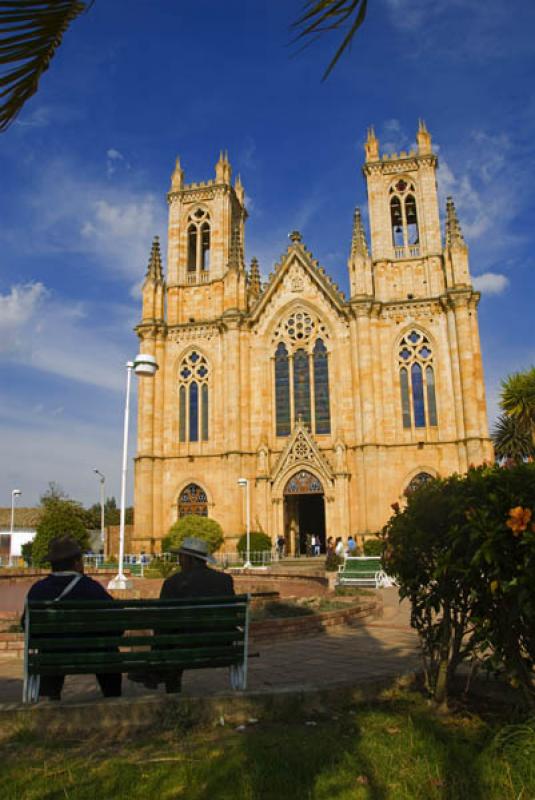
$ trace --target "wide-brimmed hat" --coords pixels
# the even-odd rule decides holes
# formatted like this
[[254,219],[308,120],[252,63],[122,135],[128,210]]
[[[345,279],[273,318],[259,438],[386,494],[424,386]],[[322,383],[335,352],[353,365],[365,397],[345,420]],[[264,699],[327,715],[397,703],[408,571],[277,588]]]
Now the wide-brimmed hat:
[[171,553],[183,554],[197,558],[209,563],[216,563],[216,559],[210,554],[207,542],[195,537],[186,537],[178,548],[170,548]]
[[49,544],[46,560],[52,563],[79,557],[83,554],[79,544],[71,537],[65,536],[52,539]]

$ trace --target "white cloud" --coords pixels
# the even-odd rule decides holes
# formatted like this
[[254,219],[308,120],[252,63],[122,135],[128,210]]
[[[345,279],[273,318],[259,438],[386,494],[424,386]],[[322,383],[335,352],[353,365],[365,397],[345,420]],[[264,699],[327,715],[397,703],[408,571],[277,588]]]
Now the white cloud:
[[489,272],[473,277],[473,283],[475,288],[485,294],[501,294],[509,285],[509,280],[506,275]]
[[153,236],[159,233],[164,253],[167,226],[165,200],[132,184],[118,186],[106,181],[89,180],[78,168],[64,161],[55,161],[44,168],[28,199],[34,214],[30,227],[31,234],[22,239],[22,248],[33,253],[69,253],[89,257],[108,279],[111,272],[137,286],[145,272]]
[[123,154],[115,148],[109,148],[106,153],[106,171],[108,178],[111,178],[121,164],[128,170],[130,169],[130,164],[126,160]]
[[[13,287],[7,295],[0,295],[0,360],[14,362],[68,379],[108,389],[122,391],[124,380],[122,367],[128,356],[127,338],[132,327],[131,315],[135,309],[124,310],[113,306],[99,305],[98,312],[82,304],[60,299],[41,284],[37,283]],[[56,409],[57,416],[62,412]]]

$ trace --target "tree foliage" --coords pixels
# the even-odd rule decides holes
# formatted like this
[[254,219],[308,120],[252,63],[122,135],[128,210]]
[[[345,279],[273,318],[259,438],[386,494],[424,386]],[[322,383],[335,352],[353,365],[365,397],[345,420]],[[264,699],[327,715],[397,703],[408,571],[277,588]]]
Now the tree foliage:
[[381,538],[375,537],[373,538],[365,539],[363,546],[363,556],[381,556],[383,552],[384,547],[384,543]]
[[512,374],[502,381],[502,388],[500,402],[501,407],[508,416],[518,421],[520,425],[531,431],[532,443],[535,448],[535,366],[530,369]]
[[529,458],[533,458],[535,451],[530,428],[525,421],[516,417],[510,416],[504,413],[499,417],[491,434],[496,457],[501,460],[509,460],[515,463],[520,463]]
[[[257,553],[271,551],[272,546],[270,537],[266,534],[260,531],[250,531],[250,552]],[[246,532],[239,537],[237,548],[238,552],[242,555],[246,552],[247,544],[247,539]]]
[[89,538],[82,517],[84,510],[80,505],[70,500],[55,498],[46,501],[42,515],[36,530],[36,535],[33,541],[31,552],[33,564],[39,566],[45,564],[50,541],[55,538],[59,538],[68,536],[74,539],[79,543],[82,550],[87,550],[89,546]]
[[385,569],[399,580],[401,596],[411,601],[411,623],[420,636],[427,687],[439,704],[446,701],[455,672],[462,661],[484,662],[488,667],[505,671],[512,684],[522,687],[530,703],[535,704],[534,668],[535,664],[535,526],[533,522],[535,505],[535,464],[523,464],[510,468],[484,466],[471,469],[465,477],[454,476],[429,482],[410,495],[402,512],[398,506],[383,531]]
[[167,535],[163,538],[162,547],[164,552],[180,547],[184,539],[188,537],[194,537],[207,542],[209,547],[210,553],[217,551],[223,543],[224,539],[222,528],[218,522],[213,519],[207,517],[196,515],[188,515],[181,518],[171,526]]

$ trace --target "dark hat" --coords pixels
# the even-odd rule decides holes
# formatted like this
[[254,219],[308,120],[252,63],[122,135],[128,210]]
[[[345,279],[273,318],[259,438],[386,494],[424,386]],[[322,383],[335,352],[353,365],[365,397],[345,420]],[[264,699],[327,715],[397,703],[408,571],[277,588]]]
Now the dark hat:
[[80,557],[83,554],[79,544],[73,539],[69,537],[61,537],[53,539],[50,541],[46,560],[52,563]]
[[195,537],[186,537],[179,548],[170,548],[170,552],[187,555],[191,556],[210,563],[216,563],[216,559],[211,556],[207,542],[204,541]]

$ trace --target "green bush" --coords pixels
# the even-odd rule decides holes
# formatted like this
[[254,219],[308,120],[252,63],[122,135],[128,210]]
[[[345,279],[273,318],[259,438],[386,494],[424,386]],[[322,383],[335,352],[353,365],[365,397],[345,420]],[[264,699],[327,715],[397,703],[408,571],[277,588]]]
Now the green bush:
[[170,561],[157,557],[156,556],[144,570],[144,577],[149,578],[163,578],[165,579],[171,576],[180,570],[179,564],[175,561]]
[[408,597],[412,603],[411,622],[418,632],[423,652],[427,685],[438,703],[444,702],[456,670],[462,661],[476,658],[492,669],[505,671],[513,685],[523,689],[527,702],[535,706],[535,480],[535,464],[524,464],[508,468],[482,466],[470,469],[467,475],[434,480],[408,496],[407,506],[402,512],[398,506],[383,532],[385,543],[383,561],[386,571],[398,579],[401,597]]
[[338,567],[344,563],[344,557],[338,555],[334,552],[328,552],[326,557],[325,564],[325,570],[327,571],[334,572],[338,571]]
[[30,567],[33,563],[33,557],[32,553],[33,549],[33,541],[25,542],[21,547],[21,555],[25,562],[26,566]]
[[[250,551],[255,553],[271,551],[272,547],[271,540],[265,533],[258,531],[250,531]],[[245,554],[247,546],[247,537],[245,532],[238,541],[237,548],[238,552],[243,556]]]
[[59,498],[48,499],[44,505],[42,515],[37,527],[31,550],[32,561],[35,566],[46,564],[46,557],[51,540],[55,538],[69,537],[77,540],[83,552],[90,548],[89,537],[80,516],[80,506],[75,502]]
[[363,555],[368,556],[382,556],[384,547],[384,542],[379,538],[372,538],[365,540],[363,546]]
[[162,547],[164,552],[179,548],[185,538],[190,537],[194,537],[202,540],[208,543],[210,553],[217,551],[224,542],[224,537],[222,529],[218,522],[207,517],[196,515],[188,515],[181,518],[171,526],[167,535],[163,538]]

